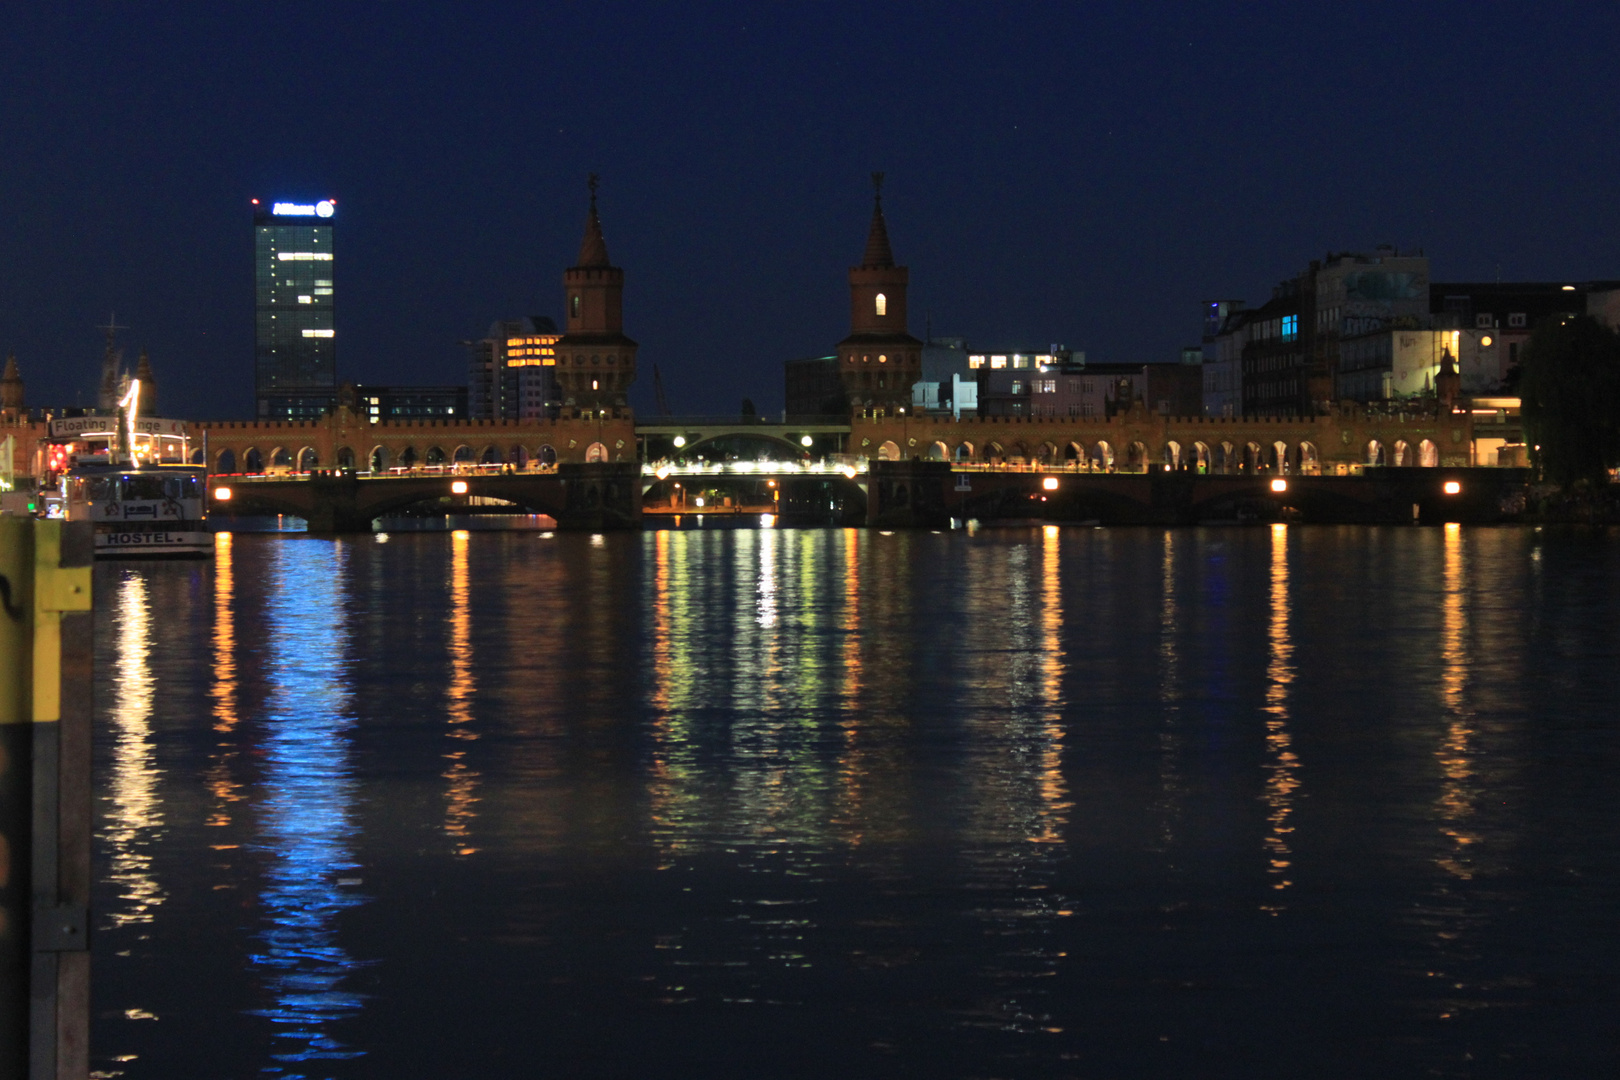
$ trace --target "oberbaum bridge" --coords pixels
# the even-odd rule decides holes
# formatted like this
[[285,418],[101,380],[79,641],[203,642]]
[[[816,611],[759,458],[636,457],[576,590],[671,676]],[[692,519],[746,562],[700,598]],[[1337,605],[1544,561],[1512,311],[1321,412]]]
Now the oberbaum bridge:
[[894,262],[879,192],[861,265],[849,269],[852,331],[836,348],[849,415],[776,421],[760,417],[636,419],[625,396],[635,376],[637,345],[622,330],[623,270],[610,263],[593,195],[578,263],[564,272],[566,329],[556,346],[555,376],[562,405],[557,418],[532,420],[371,422],[342,395],[336,408],[317,421],[231,421],[190,423],[191,445],[205,455],[216,509],[237,514],[294,514],[325,534],[370,531],[379,516],[417,511],[544,513],[565,529],[637,528],[647,514],[771,512],[781,520],[933,528],[974,520],[1173,524],[1240,521],[1423,522],[1499,520],[1527,478],[1524,469],[1474,468],[1475,412],[1461,399],[1454,370],[1442,371],[1436,400],[1412,413],[1379,413],[1356,406],[1298,417],[1178,417],[1149,412],[1140,400],[1108,417],[998,416],[963,418],[910,413],[912,385],[921,377],[921,342],[907,332],[908,270]]

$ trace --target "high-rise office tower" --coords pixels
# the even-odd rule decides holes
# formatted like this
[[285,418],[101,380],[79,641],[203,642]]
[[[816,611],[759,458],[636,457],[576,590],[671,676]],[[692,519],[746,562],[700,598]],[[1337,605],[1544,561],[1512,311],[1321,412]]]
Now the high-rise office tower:
[[334,406],[337,387],[335,356],[333,223],[335,208],[333,199],[310,203],[254,200],[255,248],[255,383],[256,413],[261,419],[314,419]]

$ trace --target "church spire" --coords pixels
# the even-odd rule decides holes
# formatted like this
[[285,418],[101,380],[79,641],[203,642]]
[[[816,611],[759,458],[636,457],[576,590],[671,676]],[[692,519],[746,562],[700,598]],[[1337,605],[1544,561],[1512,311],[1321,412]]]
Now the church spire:
[[884,172],[874,172],[872,176],[874,187],[874,210],[867,243],[861,266],[866,267],[891,267],[895,265],[886,227],[882,206],[882,188],[884,177]]
[[577,267],[606,267],[610,265],[608,254],[597,210],[597,190],[599,179],[598,174],[590,173],[588,181],[590,196],[590,204],[586,226],[577,263]]
[[3,373],[0,377],[0,411],[13,414],[21,413],[24,408],[24,383],[20,375],[15,355],[11,354],[8,358]]

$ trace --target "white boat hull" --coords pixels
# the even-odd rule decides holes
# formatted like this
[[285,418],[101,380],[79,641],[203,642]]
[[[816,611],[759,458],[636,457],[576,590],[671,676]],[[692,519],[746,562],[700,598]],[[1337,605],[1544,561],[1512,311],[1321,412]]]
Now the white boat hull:
[[211,556],[214,552],[214,538],[212,533],[194,528],[98,530],[95,535],[95,555],[102,558],[119,558],[149,556]]

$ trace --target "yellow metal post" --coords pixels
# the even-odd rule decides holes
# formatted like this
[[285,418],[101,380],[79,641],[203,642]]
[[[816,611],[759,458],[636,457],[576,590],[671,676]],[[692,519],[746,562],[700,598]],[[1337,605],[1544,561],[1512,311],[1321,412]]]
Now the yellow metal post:
[[88,1074],[88,935],[90,787],[91,572],[93,541],[88,524],[0,517],[0,1075],[49,1080]]

